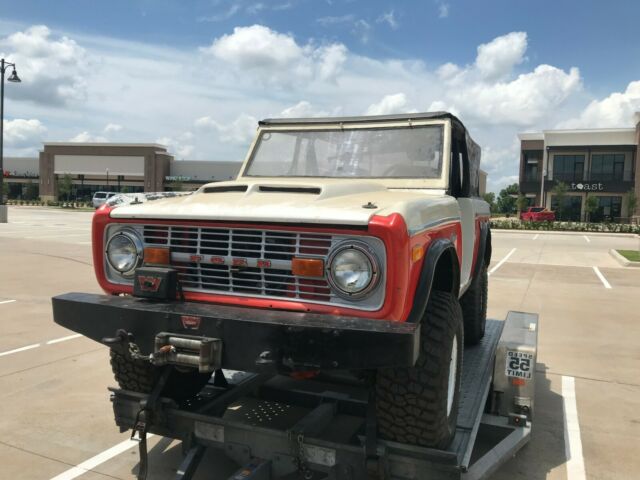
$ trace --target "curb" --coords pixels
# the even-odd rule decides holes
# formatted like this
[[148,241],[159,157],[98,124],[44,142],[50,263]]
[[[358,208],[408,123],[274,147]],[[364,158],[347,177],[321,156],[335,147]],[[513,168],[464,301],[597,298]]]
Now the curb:
[[586,235],[591,236],[610,236],[632,238],[636,238],[640,239],[640,235],[631,233],[602,232],[598,232],[586,231],[582,232],[568,231],[540,230],[506,229],[491,228],[491,232],[530,234],[541,234],[564,235],[577,235],[582,236]]
[[640,267],[640,262],[632,261],[630,261],[617,252],[615,249],[610,249],[609,252],[612,257],[616,260],[623,266],[626,267]]

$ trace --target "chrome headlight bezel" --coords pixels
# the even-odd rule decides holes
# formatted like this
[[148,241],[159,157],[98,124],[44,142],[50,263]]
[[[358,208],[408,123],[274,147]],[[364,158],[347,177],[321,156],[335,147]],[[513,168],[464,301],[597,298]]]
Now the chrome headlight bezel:
[[[327,280],[333,290],[341,297],[347,299],[358,300],[366,298],[375,290],[379,283],[381,276],[380,263],[375,253],[367,243],[355,240],[349,240],[336,245],[331,251],[327,260],[326,274]],[[349,250],[354,250],[363,255],[370,265],[371,277],[365,287],[358,291],[351,292],[344,289],[335,278],[333,266],[335,261],[340,254]]]
[[[105,243],[105,250],[104,248],[105,259],[111,269],[117,274],[125,278],[132,278],[136,269],[142,264],[144,249],[144,245],[142,240],[133,229],[126,228],[124,229],[118,230],[109,237]],[[131,268],[127,269],[126,271],[122,271],[115,266],[112,262],[109,255],[109,247],[112,241],[120,236],[122,236],[132,243],[136,251],[135,258]]]

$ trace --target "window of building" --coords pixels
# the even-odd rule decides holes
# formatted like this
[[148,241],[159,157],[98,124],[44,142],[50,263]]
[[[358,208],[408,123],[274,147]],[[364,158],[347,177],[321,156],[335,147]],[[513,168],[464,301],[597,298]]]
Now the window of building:
[[584,163],[585,155],[554,155],[553,160],[553,179],[561,181],[583,181]]
[[524,181],[528,182],[535,181],[539,181],[539,168],[541,156],[541,152],[524,152]]
[[624,178],[624,173],[625,153],[620,153],[618,154],[593,154],[591,158],[591,166],[590,179],[602,181],[611,180],[615,180],[622,181]]
[[598,204],[596,211],[591,216],[591,220],[595,222],[610,221],[618,221],[621,216],[622,196],[597,196]]
[[556,196],[552,194],[551,205],[551,210],[554,211],[558,220],[567,221],[581,221],[581,216],[582,196],[566,196],[564,199],[562,208],[560,208]]

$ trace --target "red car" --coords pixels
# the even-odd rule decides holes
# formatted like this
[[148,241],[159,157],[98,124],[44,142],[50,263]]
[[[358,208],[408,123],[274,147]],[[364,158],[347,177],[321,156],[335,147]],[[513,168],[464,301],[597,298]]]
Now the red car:
[[529,207],[522,211],[520,215],[520,219],[524,221],[555,221],[555,213],[542,207]]

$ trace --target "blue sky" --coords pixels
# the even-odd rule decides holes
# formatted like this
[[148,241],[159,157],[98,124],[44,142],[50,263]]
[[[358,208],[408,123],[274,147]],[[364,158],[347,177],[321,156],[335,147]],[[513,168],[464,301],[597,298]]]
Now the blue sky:
[[0,53],[16,62],[24,83],[7,87],[6,154],[34,155],[43,141],[149,141],[166,143],[179,158],[241,160],[259,118],[269,116],[384,113],[448,109],[459,115],[482,146],[484,163],[493,191],[514,180],[517,170],[517,132],[546,128],[632,126],[633,112],[640,109],[640,39],[637,28],[640,1],[465,1],[253,0],[35,1],[0,2]]

